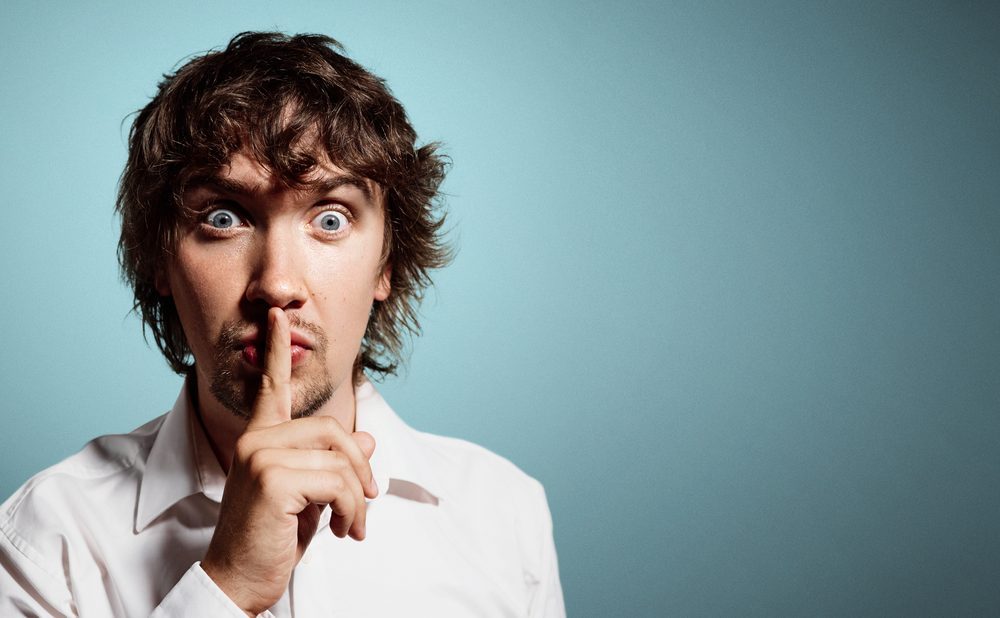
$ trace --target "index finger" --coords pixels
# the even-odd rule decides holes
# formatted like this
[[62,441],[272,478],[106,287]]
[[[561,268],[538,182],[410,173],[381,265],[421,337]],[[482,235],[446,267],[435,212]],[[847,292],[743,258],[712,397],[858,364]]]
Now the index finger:
[[247,429],[268,427],[291,420],[291,355],[290,328],[287,316],[283,310],[273,306],[268,313],[267,339],[260,385],[250,418]]

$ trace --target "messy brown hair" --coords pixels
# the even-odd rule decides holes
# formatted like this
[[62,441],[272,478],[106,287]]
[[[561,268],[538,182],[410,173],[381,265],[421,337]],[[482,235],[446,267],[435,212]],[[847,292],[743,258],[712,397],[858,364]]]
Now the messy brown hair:
[[327,36],[247,32],[235,36],[225,49],[196,57],[163,78],[153,99],[136,114],[129,136],[128,160],[120,181],[116,209],[123,221],[118,253],[124,279],[134,290],[134,306],[174,372],[189,373],[194,362],[172,298],[158,294],[155,281],[173,247],[183,220],[182,198],[188,184],[217,172],[238,152],[247,152],[289,188],[304,186],[321,153],[337,166],[377,183],[384,197],[385,223],[382,265],[391,265],[391,293],[385,301],[375,301],[355,368],[356,381],[365,369],[380,375],[396,372],[406,336],[420,332],[416,309],[431,281],[429,271],[447,264],[451,254],[442,237],[443,222],[438,191],[445,174],[446,160],[436,152],[436,143],[416,147],[416,135],[402,107],[383,81],[340,53],[344,48]]

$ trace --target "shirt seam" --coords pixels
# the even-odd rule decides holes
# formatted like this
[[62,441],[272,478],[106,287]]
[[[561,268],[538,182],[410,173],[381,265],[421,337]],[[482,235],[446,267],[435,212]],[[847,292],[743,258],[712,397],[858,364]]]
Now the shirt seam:
[[39,559],[41,555],[30,543],[30,542],[16,531],[10,518],[7,518],[0,522],[0,531],[15,550],[28,561],[50,578],[59,579],[59,574],[50,571]]
[[[36,489],[40,485],[51,478],[64,474],[75,481],[99,479],[125,473],[133,472],[139,457],[138,451],[131,457],[118,456],[107,460],[115,469],[108,471],[102,467],[87,466],[82,464],[76,464],[76,469],[64,472],[62,466],[69,460],[64,460],[55,466],[45,470],[28,480],[18,493],[11,504],[7,507],[4,521],[0,524],[0,528],[4,528],[4,524],[9,524],[13,522],[14,516],[23,504]],[[8,528],[12,533],[17,534],[12,528]],[[70,458],[81,455],[82,451]]]

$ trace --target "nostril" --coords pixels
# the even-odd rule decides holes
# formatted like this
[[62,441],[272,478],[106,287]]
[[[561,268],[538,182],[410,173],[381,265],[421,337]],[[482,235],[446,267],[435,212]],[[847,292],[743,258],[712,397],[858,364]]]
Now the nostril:
[[268,307],[293,308],[301,308],[306,301],[307,297],[306,288],[302,282],[288,278],[278,279],[262,278],[253,279],[247,287],[245,297],[248,302]]

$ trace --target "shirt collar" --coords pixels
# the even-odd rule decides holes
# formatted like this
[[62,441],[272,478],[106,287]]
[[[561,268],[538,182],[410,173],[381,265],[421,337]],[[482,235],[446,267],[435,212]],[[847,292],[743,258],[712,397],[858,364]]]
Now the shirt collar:
[[365,380],[355,389],[356,411],[356,430],[369,432],[375,439],[375,450],[370,461],[380,495],[390,494],[416,501],[437,504],[443,490],[441,475],[435,462],[430,459],[427,447],[421,439],[421,434],[406,424],[389,406],[369,381]]
[[220,501],[225,481],[225,477],[217,461],[194,413],[186,381],[172,409],[162,419],[155,439],[148,455],[140,484],[135,523],[136,532],[142,531],[165,511],[181,500],[197,493],[202,493],[214,501]]
[[[140,532],[176,503],[200,492],[214,502],[221,502],[225,481],[225,476],[213,452],[202,427],[195,414],[186,381],[172,409],[162,419],[148,457],[140,484],[135,520],[135,532]],[[392,494],[407,499],[436,504],[441,496],[440,473],[436,474],[419,439],[420,434],[401,420],[367,379],[355,389],[356,411],[356,430],[369,432],[375,438],[376,448],[370,461],[380,495]]]

